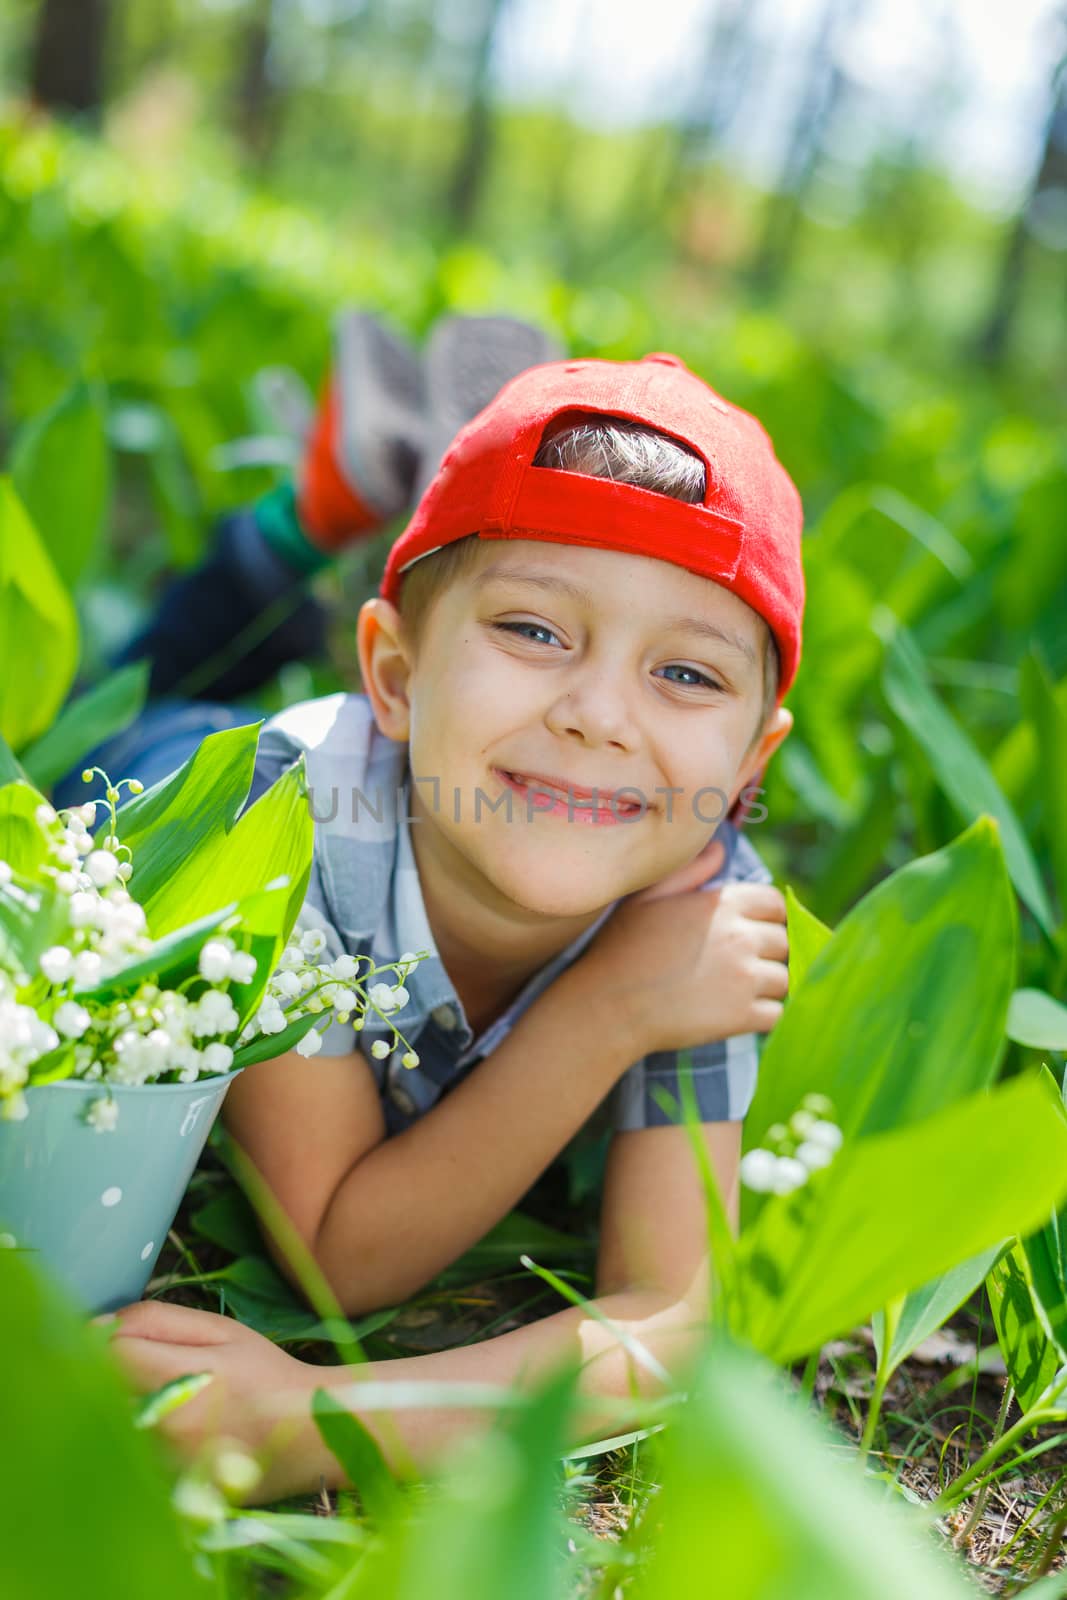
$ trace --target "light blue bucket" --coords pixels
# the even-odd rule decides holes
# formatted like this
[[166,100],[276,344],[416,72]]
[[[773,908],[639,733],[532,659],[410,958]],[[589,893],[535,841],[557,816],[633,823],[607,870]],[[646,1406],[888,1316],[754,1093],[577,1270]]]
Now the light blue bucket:
[[141,1298],[216,1116],[236,1071],[186,1084],[110,1087],[119,1109],[116,1129],[102,1133],[84,1122],[87,1106],[105,1092],[101,1084],[69,1080],[27,1089],[28,1116],[20,1122],[0,1122],[0,1232],[10,1236],[3,1243],[36,1253],[42,1263],[89,1311],[109,1311]]

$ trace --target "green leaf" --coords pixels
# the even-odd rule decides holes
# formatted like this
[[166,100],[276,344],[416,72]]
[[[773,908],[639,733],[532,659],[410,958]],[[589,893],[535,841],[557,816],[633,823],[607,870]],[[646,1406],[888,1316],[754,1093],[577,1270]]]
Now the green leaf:
[[214,1375],[208,1371],[180,1377],[164,1385],[147,1396],[140,1404],[134,1418],[134,1427],[140,1429],[152,1428],[193,1398],[213,1381]]
[[1036,1049],[1067,1052],[1067,1008],[1042,991],[1028,988],[1016,990],[1011,998],[1006,1026],[1007,1036],[1016,1042]]
[[47,730],[67,694],[75,674],[78,655],[78,625],[73,603],[8,477],[0,477],[0,734],[16,752]]
[[799,987],[813,961],[832,936],[832,931],[804,906],[791,887],[787,885],[785,891],[787,910],[787,931],[789,950],[788,967],[790,990],[791,994]]
[[31,977],[37,974],[39,959],[43,951],[61,942],[68,929],[66,901],[48,886],[16,874],[8,883],[0,883],[0,964],[9,970],[27,972]]
[[[144,907],[154,931],[162,934],[171,928],[157,925],[148,908],[154,896],[165,894],[167,886],[189,858],[205,848],[213,851],[234,827],[251,785],[260,724],[249,724],[208,735],[181,767],[136,797],[124,803],[117,819],[120,838],[132,848],[136,878],[135,895]],[[137,773],[112,773],[111,778],[136,777]],[[187,912],[174,926],[191,919]],[[214,910],[218,902],[201,910]]]
[[995,818],[1000,830],[1009,871],[1020,897],[1049,938],[1055,930],[1055,919],[1041,876],[1018,817],[1000,788],[988,764],[971,741],[946,710],[929,685],[921,652],[905,629],[897,628],[887,644],[883,686],[889,705],[922,747],[938,784],[965,821],[972,822],[984,812]]
[[567,1446],[568,1419],[573,1407],[575,1372],[563,1364],[500,1424],[443,1459],[438,1480],[420,1512],[370,1549],[346,1600],[424,1600],[470,1600],[507,1595],[507,1600],[538,1600],[576,1592],[574,1561],[567,1553],[567,1527],[562,1510],[560,1457]]
[[885,1318],[880,1311],[871,1319],[879,1370],[889,1377],[923,1340],[943,1325],[975,1291],[1010,1244],[1010,1240],[1004,1240],[969,1260],[963,1262],[907,1295],[896,1319],[889,1348],[885,1350]]
[[30,784],[20,779],[6,784],[0,789],[0,860],[4,861],[17,873],[29,878],[36,878],[41,867],[49,858],[49,832],[36,818],[37,808],[46,803],[43,796]]
[[[218,1592],[212,1583],[197,1576],[170,1498],[170,1486],[155,1439],[130,1427],[130,1390],[107,1349],[102,1329],[88,1326],[23,1252],[4,1250],[0,1252],[0,1366],[5,1374],[3,1408],[4,1449],[0,1452],[0,1503],[4,1508],[4,1594],[13,1597],[77,1595],[83,1600],[113,1600],[116,1595],[151,1595],[154,1600],[208,1600]],[[115,1538],[116,1488],[121,1485],[123,1536]]]
[[711,1596],[742,1600],[898,1600],[907,1595],[929,1600],[967,1600],[975,1591],[927,1536],[909,1511],[879,1493],[843,1458],[839,1439],[787,1389],[784,1380],[748,1353],[719,1338],[705,1348],[677,1423],[658,1437],[653,1481],[661,1483],[654,1518],[644,1518],[631,1542],[638,1569],[626,1592],[638,1600],[704,1600]]
[[257,1253],[263,1247],[260,1233],[252,1208],[236,1184],[228,1182],[217,1196],[193,1213],[191,1220],[194,1228],[200,1236],[236,1255]]
[[133,888],[156,935],[161,935],[225,904],[263,891],[279,878],[288,877],[285,913],[271,930],[283,941],[295,922],[310,877],[314,826],[309,807],[303,757],[286,770],[248,810],[239,815],[253,776],[259,724],[252,724],[209,735],[178,771],[121,808],[118,817],[118,835],[134,852]]
[[1025,1075],[951,1106],[915,1125],[846,1143],[830,1166],[791,1196],[775,1196],[763,1208],[753,1227],[743,1231],[739,1247],[746,1272],[746,1338],[778,1362],[792,1362],[850,1329],[900,1295],[910,1293],[1009,1236],[1037,1227],[1067,1193],[1067,1116],[1047,1072]]
[[583,1262],[592,1265],[596,1249],[592,1241],[566,1234],[517,1210],[510,1213],[493,1227],[483,1238],[434,1280],[436,1286],[453,1286],[478,1280],[504,1270],[516,1268],[522,1255],[533,1255],[559,1263]]
[[62,1043],[45,1056],[37,1059],[29,1068],[29,1083],[34,1086],[42,1086],[49,1083],[65,1080],[73,1075],[76,1064],[76,1055],[74,1042]]
[[398,1308],[384,1308],[340,1329],[319,1316],[296,1296],[272,1265],[259,1255],[243,1256],[210,1276],[210,1282],[223,1285],[227,1307],[239,1320],[277,1343],[320,1340],[333,1342],[340,1338],[357,1341],[367,1333],[376,1332],[395,1318]]
[[16,781],[31,782],[25,770],[0,734],[0,786]]
[[294,1048],[320,1019],[321,1015],[309,1014],[289,1024],[278,1034],[261,1036],[234,1050],[233,1069],[250,1067],[262,1062],[272,1060]]
[[1055,1337],[1044,1303],[1036,1291],[1028,1255],[1022,1244],[1018,1242],[991,1272],[988,1281],[988,1291],[998,1342],[1021,1409],[1027,1409],[1047,1387],[1067,1358],[1067,1354]]
[[[845,1135],[877,1132],[922,1118],[993,1080],[1004,1046],[1004,1026],[1015,969],[1016,905],[993,823],[985,818],[946,848],[907,864],[871,891],[843,920],[812,963],[762,1050],[758,1090],[745,1124],[745,1148],[757,1145],[770,1124],[787,1122],[807,1092],[828,1094]],[[758,1205],[758,1199],[746,1191],[742,1200],[746,1219]]]
[[378,1442],[358,1417],[344,1407],[324,1388],[315,1389],[312,1399],[312,1416],[321,1438],[343,1468],[350,1483],[358,1491],[367,1514],[380,1525],[388,1525],[403,1508],[403,1496],[387,1465]]
[[1067,917],[1067,772],[1067,713],[1059,703],[1056,688],[1045,666],[1035,651],[1031,650],[1023,659],[1020,669],[1020,699],[1027,721],[1034,729],[1035,743],[1041,754],[1041,775],[1037,790],[1040,797],[1045,836],[1050,854],[1062,912]]
[[50,729],[23,753],[23,763],[33,782],[43,788],[49,788],[66,773],[76,767],[96,745],[126,728],[142,709],[147,692],[149,669],[148,661],[139,661],[121,668],[65,706]]
[[43,539],[60,576],[69,587],[74,586],[94,553],[105,527],[110,485],[110,457],[106,431],[106,402],[102,388],[78,382],[49,409],[25,424],[15,440],[10,464],[14,485]]

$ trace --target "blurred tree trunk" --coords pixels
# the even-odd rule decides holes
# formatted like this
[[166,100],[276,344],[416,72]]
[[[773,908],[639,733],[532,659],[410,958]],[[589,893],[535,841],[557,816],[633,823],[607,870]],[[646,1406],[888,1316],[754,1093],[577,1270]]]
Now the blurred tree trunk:
[[708,7],[699,68],[689,100],[678,122],[673,157],[666,179],[664,198],[670,202],[687,186],[693,167],[704,163],[734,119],[747,92],[759,52],[760,27],[765,6],[758,0],[722,0]]
[[840,34],[853,23],[865,0],[826,0],[805,66],[802,89],[788,139],[786,156],[767,210],[764,228],[749,271],[753,284],[764,293],[777,289],[791,261],[805,200],[816,171],[825,133],[849,81],[835,61],[835,44]]
[[43,0],[38,13],[33,43],[30,74],[30,94],[35,103],[53,110],[96,117],[103,105],[105,48],[111,13],[111,0]]
[[477,214],[490,162],[493,128],[490,88],[490,66],[498,31],[509,4],[509,0],[484,0],[481,23],[472,57],[468,103],[459,155],[454,166],[448,191],[447,212],[450,223],[461,232],[469,231]]
[[273,34],[273,0],[255,0],[239,42],[240,62],[235,95],[234,115],[237,134],[247,155],[256,166],[263,166],[269,158],[278,132],[278,92],[271,75],[270,57]]
[[[1004,251],[990,313],[978,341],[979,355],[989,361],[997,364],[1003,359],[1022,298],[1030,221],[1035,206],[1043,195],[1056,188],[1067,189],[1067,54],[1065,50],[1051,74],[1048,108],[1043,131],[1040,157],[1033,181],[1011,229]],[[1060,22],[1067,22],[1067,12],[1063,12]]]

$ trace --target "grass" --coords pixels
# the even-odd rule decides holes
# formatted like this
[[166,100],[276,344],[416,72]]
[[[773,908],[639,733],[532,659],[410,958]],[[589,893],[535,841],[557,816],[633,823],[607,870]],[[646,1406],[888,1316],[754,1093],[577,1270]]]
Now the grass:
[[[1005,1374],[983,1289],[897,1369],[889,1383],[868,1470],[915,1504],[933,1502],[1019,1414],[1013,1400],[1004,1412]],[[332,1366],[337,1358],[332,1345],[298,1331],[315,1323],[255,1243],[253,1215],[210,1143],[177,1217],[147,1293],[212,1311],[227,1310],[276,1338],[297,1358]],[[1063,1518],[1067,1509],[1067,1432],[1046,1426],[1020,1448],[1042,1451],[1034,1460],[1002,1463],[994,1482],[936,1521],[937,1535],[989,1594],[1010,1596],[1042,1574],[1067,1571]],[[559,1306],[553,1290],[515,1264],[487,1268],[477,1248],[363,1337],[364,1350],[373,1359],[397,1358],[482,1341],[547,1314]],[[615,1566],[617,1544],[633,1520],[645,1515],[657,1488],[640,1442],[567,1463],[563,1483],[568,1522],[583,1554],[577,1600],[625,1596],[632,1574]],[[874,1349],[869,1327],[824,1345],[816,1364],[794,1368],[796,1383],[807,1382],[813,1403],[833,1424],[842,1456],[859,1465],[860,1443],[874,1376]],[[558,1160],[519,1203],[518,1214],[570,1235],[582,1248],[579,1261],[591,1269],[596,1229],[595,1202],[568,1203],[568,1169]],[[289,1499],[271,1509],[334,1517],[360,1517],[357,1496],[321,1492]],[[257,1567],[254,1593],[273,1596],[299,1593],[278,1571]],[[554,1263],[581,1288],[589,1288],[573,1258]],[[244,1262],[246,1277],[226,1278],[236,1262]],[[261,1275],[249,1288],[248,1263]]]

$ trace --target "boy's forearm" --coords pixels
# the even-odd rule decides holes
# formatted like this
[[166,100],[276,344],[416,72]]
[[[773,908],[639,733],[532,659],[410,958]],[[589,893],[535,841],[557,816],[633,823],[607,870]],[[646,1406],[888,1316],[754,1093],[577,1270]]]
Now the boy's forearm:
[[342,1305],[354,1315],[407,1298],[482,1237],[520,1199],[643,1050],[624,1016],[604,1002],[598,967],[584,955],[523,1013],[503,1042],[452,1091],[408,1129],[380,1143],[353,1166],[335,1193],[316,1235],[314,1253]]
[[[332,1489],[349,1485],[339,1464],[323,1444],[308,1414],[311,1393],[320,1386],[359,1418],[378,1441],[393,1470],[426,1472],[461,1438],[490,1427],[499,1413],[497,1406],[410,1406],[389,1410],[388,1388],[413,1382],[468,1383],[521,1391],[532,1387],[565,1361],[580,1362],[576,1405],[571,1414],[569,1442],[575,1445],[628,1431],[641,1419],[617,1402],[665,1392],[665,1382],[641,1363],[627,1346],[584,1307],[569,1307],[539,1321],[475,1345],[336,1370],[306,1367],[298,1387],[264,1402],[278,1422],[278,1444],[287,1459],[278,1462],[287,1482],[314,1490],[322,1477]],[[591,1303],[641,1347],[674,1380],[695,1356],[708,1325],[695,1295],[678,1300],[656,1290],[624,1290]],[[361,1403],[360,1390],[370,1384],[378,1391],[371,1403]]]

